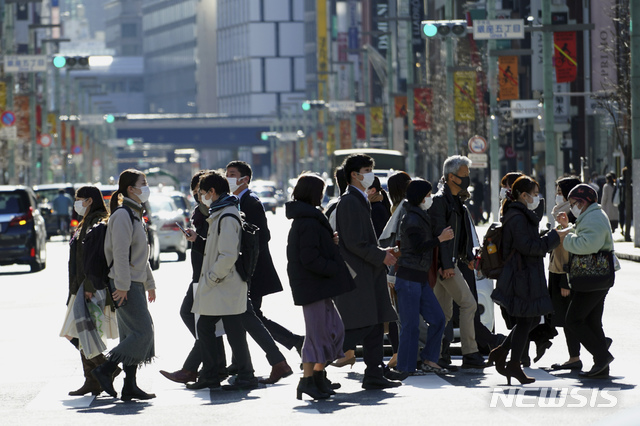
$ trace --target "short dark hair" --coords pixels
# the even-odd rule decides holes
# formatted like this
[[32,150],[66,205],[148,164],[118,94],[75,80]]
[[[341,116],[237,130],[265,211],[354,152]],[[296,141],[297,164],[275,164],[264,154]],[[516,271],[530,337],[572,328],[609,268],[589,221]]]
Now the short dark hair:
[[226,167],[226,169],[231,168],[235,168],[239,171],[242,176],[248,176],[250,181],[252,177],[252,170],[249,164],[243,161],[233,161],[229,163],[228,163]]
[[510,172],[503,176],[501,180],[501,186],[506,188],[507,187],[511,188],[516,180],[524,174],[520,172]]
[[348,183],[345,176],[344,170],[342,166],[338,166],[335,171],[334,175],[336,183],[339,189],[339,195],[343,194],[346,190],[348,186]]
[[419,178],[410,181],[407,187],[406,194],[406,198],[408,203],[416,207],[420,205],[428,193],[432,191],[432,185],[429,181]]
[[199,183],[200,179],[204,174],[208,173],[208,170],[201,170],[194,174],[192,178],[190,185],[191,191],[194,191],[197,187]]
[[59,189],[58,192],[58,194],[63,194],[61,195],[65,194],[65,190],[63,189]]
[[292,196],[293,200],[304,202],[316,206],[320,206],[322,201],[325,185],[324,181],[318,174],[306,172],[299,176],[299,177],[293,191]]
[[392,204],[396,207],[405,197],[406,193],[409,182],[411,182],[411,178],[409,174],[403,171],[397,171],[389,177],[387,181],[387,185]]
[[352,154],[343,161],[342,167],[344,171],[346,181],[350,184],[351,182],[351,173],[355,171],[359,173],[362,168],[371,167],[375,167],[375,161],[370,156],[363,154]]
[[200,178],[199,185],[201,191],[208,192],[212,187],[215,191],[219,195],[228,194],[230,191],[229,185],[227,180],[220,172],[214,171],[210,171],[205,174]]

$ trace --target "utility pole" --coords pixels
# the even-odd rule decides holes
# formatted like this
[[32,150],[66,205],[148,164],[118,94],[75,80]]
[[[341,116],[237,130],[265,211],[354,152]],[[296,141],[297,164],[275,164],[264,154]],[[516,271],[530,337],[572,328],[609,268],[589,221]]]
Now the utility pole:
[[[15,26],[14,4],[8,4],[2,1],[2,5],[4,14],[3,30],[2,51],[9,55],[14,53],[14,30]],[[17,183],[15,169],[15,160],[16,142],[15,138],[8,138],[8,183],[11,184]],[[13,110],[14,107],[13,102],[14,80],[13,75],[9,73],[6,76],[6,110]]]
[[[452,37],[447,37],[445,41],[446,49],[446,93],[447,105],[449,105],[451,109],[450,114],[448,114],[447,125],[448,156],[458,153],[455,140],[455,129],[454,125],[455,115],[454,90],[453,71],[454,62],[453,53],[453,42]],[[453,0],[446,0],[445,5],[445,20],[453,20]]]
[[407,108],[408,130],[408,172],[410,176],[415,177],[416,166],[415,149],[415,136],[413,119],[414,121],[414,74],[415,66],[413,62],[413,44],[411,37],[407,37]]
[[631,132],[632,156],[632,179],[634,183],[632,196],[634,217],[634,247],[640,247],[640,210],[638,207],[640,204],[640,29],[640,5],[635,1],[630,1],[631,25],[630,33],[631,37],[631,95],[632,109]]
[[[490,110],[489,112],[490,118],[488,122],[488,132],[489,136],[488,140],[490,152],[490,186],[491,210],[493,217],[493,221],[497,221],[499,217],[500,202],[499,197],[500,187],[499,164],[499,144],[497,106],[497,76],[498,72],[497,61],[497,57],[493,57],[488,55],[488,81],[490,93]],[[495,10],[495,0],[488,0],[488,19],[495,19],[496,14]],[[489,51],[495,50],[497,44],[495,40],[489,40]]]
[[[545,158],[545,173],[546,189],[545,193],[548,222],[553,224],[555,220],[551,213],[552,202],[555,198],[555,192],[556,170],[557,166],[556,161],[556,153],[557,149],[556,144],[554,126],[554,104],[553,81],[553,64],[552,62],[554,54],[553,43],[553,32],[546,30],[543,34],[543,64],[544,114]],[[543,26],[549,26],[552,24],[551,13],[551,0],[542,0],[542,22]]]
[[363,51],[363,87],[364,91],[365,113],[365,142],[366,146],[369,146],[371,139],[371,128],[370,105],[370,93],[369,72],[370,68],[368,50],[366,47]]
[[[28,77],[29,85],[29,103],[30,117],[29,121],[30,133],[30,153],[31,163],[28,184],[33,186],[39,182],[38,178],[37,159],[38,150],[37,139],[36,106],[37,98],[36,94],[37,90],[36,76],[36,72],[30,72]],[[35,54],[35,29],[29,28],[29,54]]]

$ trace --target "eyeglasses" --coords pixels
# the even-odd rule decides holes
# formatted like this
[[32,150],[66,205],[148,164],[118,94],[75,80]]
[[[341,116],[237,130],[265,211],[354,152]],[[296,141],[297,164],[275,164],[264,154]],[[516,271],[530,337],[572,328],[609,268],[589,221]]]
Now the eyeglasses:
[[577,201],[573,203],[569,202],[570,208],[572,208],[578,204],[578,203]]

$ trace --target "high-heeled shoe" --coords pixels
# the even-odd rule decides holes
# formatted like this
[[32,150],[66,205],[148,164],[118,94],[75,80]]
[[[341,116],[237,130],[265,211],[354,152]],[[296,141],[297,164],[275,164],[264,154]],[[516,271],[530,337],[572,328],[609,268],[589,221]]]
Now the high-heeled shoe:
[[536,347],[536,356],[533,360],[534,363],[537,363],[544,355],[547,349],[548,349],[552,346],[552,342],[548,340],[544,340],[542,341],[535,341]]
[[511,385],[511,377],[515,378],[522,384],[529,384],[535,382],[535,378],[527,376],[522,369],[518,360],[510,360],[506,365],[505,371],[505,375],[507,379],[508,385]]
[[356,361],[356,357],[354,356],[349,358],[346,357],[339,359],[335,361],[331,364],[332,366],[340,368],[350,364],[350,368],[352,368]]
[[322,399],[327,399],[330,395],[322,392],[318,388],[316,384],[313,375],[308,377],[303,377],[301,378],[297,388],[297,399],[300,400],[302,399],[302,395],[303,393],[309,396],[315,400]]
[[488,363],[496,365],[496,371],[500,374],[505,375],[505,368],[506,360],[509,350],[502,346],[498,346],[491,351],[488,358]]

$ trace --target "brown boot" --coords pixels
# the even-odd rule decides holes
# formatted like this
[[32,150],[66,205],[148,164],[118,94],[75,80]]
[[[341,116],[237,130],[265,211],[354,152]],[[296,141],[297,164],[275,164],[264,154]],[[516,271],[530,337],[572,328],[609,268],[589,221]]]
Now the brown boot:
[[102,392],[102,388],[96,379],[91,375],[91,371],[95,368],[93,362],[85,357],[82,351],[80,351],[83,366],[83,370],[85,378],[84,384],[78,389],[74,391],[69,392],[69,396],[83,396],[88,393],[92,393],[94,395],[98,395]]
[[293,374],[291,367],[284,360],[272,366],[272,369],[269,378],[265,379],[259,379],[259,382],[263,384],[274,384],[282,378],[287,377]]

